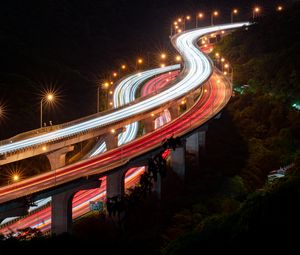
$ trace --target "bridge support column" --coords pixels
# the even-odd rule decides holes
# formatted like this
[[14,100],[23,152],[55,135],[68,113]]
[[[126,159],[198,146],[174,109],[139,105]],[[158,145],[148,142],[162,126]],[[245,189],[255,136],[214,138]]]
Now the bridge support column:
[[52,170],[60,168],[64,166],[65,166],[66,163],[65,158],[67,153],[74,150],[74,146],[66,146],[68,147],[64,147],[55,151],[51,152],[46,155],[50,163],[51,169]]
[[168,109],[170,113],[171,118],[172,120],[178,117],[179,113],[178,105],[176,104],[174,105],[173,105]]
[[118,146],[118,135],[123,132],[125,131],[123,130],[125,129],[121,128],[116,130],[111,130],[111,132],[106,134],[104,137],[105,145],[106,143],[106,148],[107,150],[111,150],[117,148]]
[[192,93],[192,94],[186,97],[186,106],[188,109],[192,107],[194,104],[195,103],[194,98],[194,93]]
[[[153,183],[152,192],[156,194],[157,198],[159,198],[160,200],[161,196],[161,187],[162,183],[160,182],[162,182],[160,174],[158,174],[157,177],[157,181],[154,181]],[[145,166],[145,172],[148,172],[148,166]]]
[[69,188],[69,189],[58,194],[52,196],[51,209],[51,230],[52,234],[57,234],[55,235],[61,234],[66,232],[71,234],[72,228],[72,201],[74,196],[78,191],[83,190],[98,188],[100,187],[101,181],[99,180],[87,180],[86,183],[82,183],[82,184],[76,187]]
[[111,198],[116,196],[123,195],[124,193],[124,170],[118,170],[120,171],[116,171],[106,176],[106,194],[107,198]]
[[186,166],[185,167],[186,160],[185,159],[186,155],[186,148],[185,141],[182,141],[183,145],[182,146],[175,149],[176,150],[171,150],[171,166],[173,171],[178,175],[180,179],[184,179],[185,178]]
[[154,131],[155,127],[155,117],[153,116],[154,117],[150,117],[146,119],[145,118],[143,122],[144,126],[144,132],[147,133]]

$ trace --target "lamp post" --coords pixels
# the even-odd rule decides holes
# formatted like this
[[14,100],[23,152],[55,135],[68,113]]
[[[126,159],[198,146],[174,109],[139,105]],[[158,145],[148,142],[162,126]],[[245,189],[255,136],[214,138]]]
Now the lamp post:
[[198,18],[202,19],[204,16],[205,15],[201,12],[197,14],[195,18],[196,25],[195,25],[197,29],[198,25]]
[[276,11],[279,12],[283,11],[283,6],[280,5],[276,7]]
[[253,8],[252,15],[253,21],[254,19],[258,14],[260,12],[260,8],[259,7],[254,7],[256,8]]
[[138,69],[138,65],[144,64],[143,63],[143,59],[142,58],[138,58],[136,62],[136,71]]
[[214,24],[214,23],[213,20],[214,22],[214,17],[216,17],[220,14],[219,13],[218,11],[213,11],[211,14],[211,26],[215,25]]
[[237,15],[238,13],[238,9],[233,9],[231,12],[231,23],[233,23],[233,19],[234,15]]
[[46,99],[47,102],[52,102],[54,99],[54,95],[53,93],[49,93],[43,97],[40,102],[40,126],[42,129],[43,121],[43,103]]

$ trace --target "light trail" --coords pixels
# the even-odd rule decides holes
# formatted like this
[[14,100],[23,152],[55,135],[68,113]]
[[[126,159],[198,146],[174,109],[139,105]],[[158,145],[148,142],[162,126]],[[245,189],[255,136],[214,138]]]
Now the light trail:
[[[51,205],[42,209],[38,209],[51,202],[51,197],[44,199],[36,202],[37,207],[30,207],[29,212],[37,211],[33,214],[30,214],[24,217],[14,217],[8,218],[1,223],[0,228],[0,233],[7,235],[11,232],[15,232],[19,229],[28,227],[40,229],[43,232],[48,231],[51,227]],[[72,202],[73,210],[73,219],[75,219],[90,211],[89,207],[90,201],[94,201],[105,200],[106,196],[106,177],[100,179],[101,181],[101,187],[96,189],[88,190],[83,190],[76,193]],[[156,85],[161,89],[174,79],[178,75],[178,71],[170,72],[166,74],[160,74],[166,71],[162,68],[156,75],[160,75],[152,79],[145,84],[142,89],[141,95],[144,96],[153,92]],[[126,87],[122,81],[118,86],[119,89],[115,91],[115,94],[122,94],[124,98],[131,100],[135,99],[136,90],[150,77],[146,78],[138,74],[139,80],[131,83],[127,80]],[[145,171],[145,167],[140,167],[136,168],[132,168],[127,171],[125,175],[125,190],[135,185],[139,180],[140,175]],[[119,99],[115,106],[124,104],[127,101]],[[170,120],[166,116],[165,120],[166,122]],[[160,125],[166,124],[161,121]]]
[[[94,128],[107,126],[121,120],[128,119],[133,116],[159,107],[164,104],[177,99],[183,96],[191,90],[195,89],[209,78],[212,72],[212,68],[209,59],[204,54],[200,52],[194,42],[201,36],[220,30],[224,30],[238,28],[249,24],[248,22],[246,23],[239,23],[209,27],[182,33],[175,37],[174,44],[184,60],[185,67],[182,80],[175,84],[170,88],[160,93],[135,104],[127,106],[121,109],[118,109],[112,113],[91,119],[81,123],[75,124],[49,133],[10,143],[9,139],[1,143],[8,143],[0,146],[0,155],[22,149],[32,146],[39,145],[68,137]],[[70,123],[65,124],[70,125]]]

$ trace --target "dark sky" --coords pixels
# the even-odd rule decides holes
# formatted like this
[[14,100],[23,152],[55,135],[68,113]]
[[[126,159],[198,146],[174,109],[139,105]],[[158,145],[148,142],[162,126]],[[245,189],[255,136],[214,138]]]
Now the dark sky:
[[[270,12],[279,1],[233,1],[169,0],[32,0],[12,0],[1,3],[0,18],[0,101],[5,103],[7,107],[7,118],[0,122],[0,140],[21,132],[39,127],[39,105],[41,97],[40,92],[45,87],[53,87],[59,90],[61,95],[61,104],[51,109],[45,109],[45,119],[56,124],[75,119],[96,112],[96,93],[97,87],[95,77],[104,76],[116,69],[124,62],[132,66],[137,56],[146,56],[148,52],[153,53],[163,49],[172,49],[168,38],[170,31],[170,24],[177,16],[190,14],[193,18],[197,11],[206,12],[206,18],[201,25],[209,25],[211,10],[218,9],[222,15],[214,23],[230,22],[230,9],[236,7],[240,9],[239,20],[247,20],[251,15],[251,8],[256,4],[262,6],[265,13]],[[186,26],[192,27],[194,20]]]

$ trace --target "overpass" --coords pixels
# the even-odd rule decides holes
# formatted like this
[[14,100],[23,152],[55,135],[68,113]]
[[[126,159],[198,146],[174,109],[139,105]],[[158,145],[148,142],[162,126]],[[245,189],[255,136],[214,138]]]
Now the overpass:
[[[175,101],[184,96],[191,96],[187,101],[190,107],[189,110],[168,124],[129,143],[88,160],[84,160],[73,165],[61,168],[55,171],[48,173],[26,180],[14,185],[14,187],[8,186],[0,189],[0,202],[3,203],[26,196],[28,194],[39,196],[46,193],[55,187],[78,180],[82,177],[92,179],[96,176],[98,177],[120,167],[136,158],[151,151],[159,148],[162,140],[172,135],[181,136],[186,135],[205,123],[216,115],[227,103],[231,95],[231,83],[218,73],[214,74],[211,81],[202,86],[202,95],[198,100],[193,102],[193,94],[188,94],[199,87],[200,84],[208,79],[212,70],[210,62],[203,54],[201,55],[194,44],[198,37],[205,33],[195,30],[177,35],[175,41],[190,53],[182,52],[184,59],[187,63],[182,73],[183,79],[169,89],[151,97],[152,101],[162,94],[169,99],[173,96]],[[208,33],[214,31],[241,27],[247,23],[240,23],[238,24],[213,27],[203,29]],[[133,106],[140,104],[141,102],[128,106],[130,112]],[[198,64],[197,59],[199,55],[203,57]],[[5,148],[9,150],[13,147],[2,147],[2,152]],[[178,95],[174,96],[173,90],[177,91]],[[17,146],[21,146],[21,142],[16,142]],[[170,107],[172,116],[174,108]],[[27,138],[25,147],[29,145]],[[149,101],[149,99],[144,99],[144,103]],[[46,139],[42,134],[41,139]],[[145,107],[145,113],[149,109]],[[115,171],[111,173],[116,173],[119,171]],[[178,46],[180,52],[181,47]],[[128,107],[124,107],[121,111]]]

